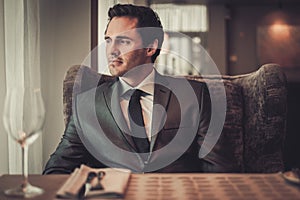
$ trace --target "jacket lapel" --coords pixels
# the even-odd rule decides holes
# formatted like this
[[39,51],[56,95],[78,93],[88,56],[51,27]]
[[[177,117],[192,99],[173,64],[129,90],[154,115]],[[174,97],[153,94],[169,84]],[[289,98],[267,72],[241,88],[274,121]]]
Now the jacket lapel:
[[169,82],[166,77],[161,75],[157,73],[156,76],[156,81],[154,93],[154,102],[152,120],[152,134],[153,138],[151,142],[152,150],[154,151],[158,149],[163,147],[171,141],[174,136],[174,134],[164,134],[164,131],[166,124],[172,123],[172,119],[171,118],[168,114],[170,106],[173,102],[172,101],[172,92],[170,88],[169,87]]
[[[100,107],[104,110],[96,115],[102,119],[99,122],[102,120],[106,123],[107,128],[107,132],[105,131],[106,135],[111,139],[111,141],[120,146],[126,146],[127,143],[127,148],[128,150],[128,146],[130,151],[136,151],[136,149],[133,141],[130,134],[127,133],[129,133],[129,129],[125,120],[120,106],[119,99],[119,85],[117,80],[116,80],[108,86],[104,91],[103,89],[103,100],[104,102],[99,101],[95,101],[103,104]],[[101,116],[103,112],[106,115],[104,120]],[[101,95],[100,93],[100,97],[101,99]]]

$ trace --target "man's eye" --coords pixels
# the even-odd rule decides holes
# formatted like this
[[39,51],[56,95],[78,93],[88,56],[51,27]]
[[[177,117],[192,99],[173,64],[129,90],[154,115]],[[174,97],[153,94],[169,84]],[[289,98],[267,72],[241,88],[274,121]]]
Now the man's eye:
[[111,39],[107,39],[105,40],[106,44],[110,44],[111,43]]
[[120,44],[125,45],[130,45],[131,43],[131,41],[127,39],[120,39],[119,42]]

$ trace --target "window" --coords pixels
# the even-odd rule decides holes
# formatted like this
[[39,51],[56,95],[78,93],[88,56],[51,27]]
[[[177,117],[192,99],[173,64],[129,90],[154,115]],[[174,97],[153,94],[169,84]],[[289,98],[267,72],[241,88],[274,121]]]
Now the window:
[[165,41],[163,45],[161,54],[157,60],[157,70],[164,74],[175,75],[184,75],[201,74],[201,65],[202,55],[201,51],[207,48],[207,33],[208,29],[207,10],[206,6],[202,5],[187,5],[165,4],[152,4],[151,6],[158,14],[165,30]]

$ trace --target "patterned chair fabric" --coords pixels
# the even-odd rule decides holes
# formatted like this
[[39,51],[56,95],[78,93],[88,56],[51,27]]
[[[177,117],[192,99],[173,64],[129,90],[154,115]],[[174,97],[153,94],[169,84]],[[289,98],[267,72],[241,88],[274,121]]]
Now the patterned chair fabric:
[[[270,173],[284,170],[283,155],[283,147],[286,131],[287,107],[287,99],[286,78],[280,66],[273,64],[267,64],[260,67],[257,71],[247,74],[232,76],[225,75],[219,76],[210,75],[206,76],[186,76],[186,78],[198,81],[209,83],[211,87],[209,92],[217,96],[223,94],[219,88],[221,84],[216,84],[222,82],[224,85],[227,101],[225,120],[221,136],[228,144],[228,148],[233,148],[235,156],[242,172],[249,173]],[[72,106],[73,94],[85,91],[93,87],[102,82],[112,78],[112,76],[102,75],[85,66],[75,65],[68,70],[64,80],[63,87],[64,119],[66,124],[68,123],[72,112]]]

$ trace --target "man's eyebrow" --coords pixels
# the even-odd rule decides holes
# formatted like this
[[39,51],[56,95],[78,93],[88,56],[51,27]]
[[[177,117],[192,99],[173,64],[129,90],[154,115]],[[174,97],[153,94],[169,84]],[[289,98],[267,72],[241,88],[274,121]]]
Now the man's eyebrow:
[[116,39],[123,39],[134,40],[132,38],[125,36],[117,36]]
[[[116,39],[123,39],[134,40],[132,38],[125,36],[116,36]],[[107,39],[111,39],[111,37],[107,36],[105,36],[104,39],[107,40]]]

